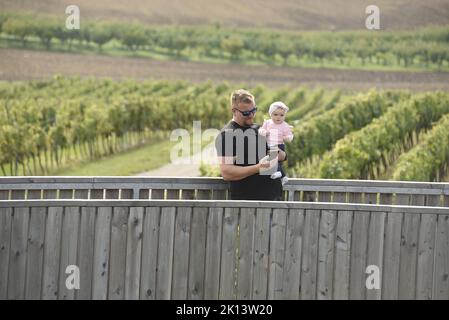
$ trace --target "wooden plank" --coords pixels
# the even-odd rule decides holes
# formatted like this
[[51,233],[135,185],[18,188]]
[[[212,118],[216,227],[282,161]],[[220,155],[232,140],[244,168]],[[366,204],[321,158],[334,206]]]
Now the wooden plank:
[[421,221],[419,233],[418,250],[417,280],[416,289],[416,299],[424,299],[428,300],[432,299],[433,285],[434,256],[436,223],[437,215],[431,214],[423,214],[421,217]]
[[59,199],[72,199],[73,197],[73,189],[63,189],[59,191]]
[[26,199],[25,194],[26,194],[26,190],[19,190],[15,189],[17,190],[11,190],[11,200],[24,200]]
[[88,199],[89,197],[89,190],[87,189],[75,189],[74,195],[74,199]]
[[377,193],[365,193],[364,196],[364,203],[369,204],[377,204]]
[[391,205],[393,202],[393,194],[389,194],[381,193],[379,197],[379,204],[384,204]]
[[179,207],[177,210],[175,228],[174,253],[172,294],[171,299],[187,300],[188,283],[189,261],[189,252],[190,236],[191,232],[190,228],[191,222],[192,208],[188,207]]
[[167,199],[176,199],[174,200],[180,199],[180,190],[178,189],[168,189],[167,192]]
[[400,261],[399,284],[399,299],[415,299],[416,277],[417,251],[418,239],[418,233],[420,222],[420,215],[416,214],[404,214],[403,221],[403,225],[401,233],[401,246]]
[[220,272],[221,242],[222,244],[222,227],[224,208],[209,208],[210,212],[208,217],[207,226],[206,258],[205,273],[205,293],[204,298],[208,300],[217,300],[219,296]]
[[106,189],[106,199],[119,199],[119,191],[121,190],[117,189]]
[[283,276],[284,270],[286,229],[288,209],[273,209],[273,217],[271,229],[271,237],[269,260],[270,258],[269,265],[270,271],[269,271],[268,294],[268,299],[272,300],[277,299],[282,299],[284,295],[283,290]]
[[337,219],[335,246],[335,258],[334,281],[333,289],[334,289],[333,295],[334,299],[341,300],[345,300],[349,299],[351,254],[352,212],[350,211],[338,211]]
[[440,195],[426,195],[425,204],[427,206],[431,206],[435,207],[440,206]]
[[360,300],[365,299],[365,293],[366,267],[368,239],[368,230],[370,214],[364,211],[355,211],[353,214],[353,225],[351,239],[351,252],[350,285],[349,296],[351,300]]
[[125,280],[126,266],[127,244],[128,219],[129,213],[129,207],[114,207],[111,228],[111,247],[110,258],[109,281],[108,299],[115,300],[122,300],[125,296]]
[[160,209],[159,207],[145,207],[145,213],[143,229],[142,256],[142,264],[141,271],[142,269],[140,289],[140,299],[149,300],[149,299],[154,300],[156,296],[156,288],[158,252],[159,235]]
[[267,299],[268,280],[269,268],[268,262],[269,254],[270,224],[271,208],[257,208],[256,215],[255,237],[254,244],[253,277],[253,289],[252,298],[258,300],[263,300]]
[[255,218],[256,208],[242,208],[240,213],[239,230],[239,240],[238,263],[237,299],[242,300],[247,300],[252,298],[252,281],[253,279],[252,274],[253,270],[254,238]]
[[321,202],[331,202],[331,198],[332,194],[331,192],[318,192],[318,201]]
[[303,255],[301,271],[301,299],[305,300],[316,299],[317,279],[317,266],[318,244],[319,232],[320,210],[306,210],[305,217],[303,248]]
[[340,203],[345,203],[347,202],[346,197],[347,199],[347,194],[344,192],[334,192],[333,195],[333,202]]
[[164,199],[164,195],[165,191],[164,189],[152,189],[151,192],[151,199]]
[[120,199],[133,199],[133,189],[121,189],[120,192]]
[[226,200],[227,198],[227,190],[213,190],[212,199],[221,200]]
[[221,255],[220,289],[219,296],[219,300],[225,299],[227,300],[236,298],[235,286],[236,274],[236,242],[238,231],[238,222],[239,208],[225,208],[225,212],[223,224],[223,237]]
[[9,198],[10,190],[0,190],[0,200],[9,200]]
[[90,192],[90,199],[104,199],[104,189],[91,189]]
[[176,207],[164,207],[161,209],[159,242],[158,255],[157,280],[156,299],[162,299],[167,300],[171,298],[172,277],[173,263],[173,253],[174,231]]
[[42,190],[28,190],[27,193],[27,200],[37,199],[41,199],[42,197]]
[[76,291],[76,298],[79,299],[87,300],[92,298],[92,280],[93,274],[92,274],[94,262],[95,227],[97,207],[81,207],[80,232],[79,237],[78,264],[80,271],[80,289]]
[[110,226],[112,214],[112,207],[98,207],[98,208],[95,226],[94,255],[93,275],[92,292],[92,299],[97,300],[105,300],[107,297],[109,263],[110,243]]
[[188,300],[195,300],[204,299],[204,281],[205,273],[204,265],[205,267],[206,243],[206,229],[209,210],[206,208],[194,207],[192,217],[192,226],[190,239],[191,243],[190,247],[189,270],[189,281]]
[[149,189],[140,189],[139,194],[139,199],[144,199],[148,200],[149,199],[150,191]]
[[62,300],[73,300],[75,295],[75,289],[68,289],[66,285],[66,280],[68,276],[66,273],[66,268],[71,265],[77,266],[77,252],[79,225],[80,211],[80,207],[65,207],[64,211],[62,227],[62,241],[61,246],[59,286],[58,298]]
[[449,300],[449,215],[439,215],[437,223],[437,230],[435,246],[435,265],[434,280],[433,289],[434,287],[433,295],[433,299],[444,300]]
[[419,194],[413,194],[411,195],[410,196],[410,205],[415,206],[425,206],[425,195]]
[[333,279],[334,259],[335,249],[334,251],[335,240],[336,210],[322,210],[321,214],[318,249],[318,263],[317,286],[317,299],[322,300],[327,300],[332,299],[333,287]]
[[304,191],[303,194],[303,200],[301,201],[308,202],[315,202],[316,200],[316,192],[314,191]]
[[58,283],[59,271],[60,253],[62,225],[63,207],[48,207],[47,216],[45,237],[44,260],[44,267],[43,271],[44,273],[42,287],[43,288],[42,295],[42,299],[49,300],[57,299],[58,295]]
[[140,272],[141,260],[142,242],[143,220],[144,207],[130,207],[130,211],[128,223],[127,243],[126,260],[125,294],[125,299],[129,300],[131,299],[135,300],[139,299],[140,283]]
[[10,253],[10,249],[12,219],[13,208],[0,208],[0,300],[7,300],[8,270]]
[[445,207],[449,207],[449,195],[445,195],[444,198],[444,202],[443,206]]
[[396,199],[395,204],[398,205],[404,205],[408,206],[410,201],[410,195],[406,194],[396,194]]
[[385,236],[385,241],[384,266],[382,270],[382,299],[393,300],[397,300],[399,296],[398,289],[399,291],[399,277],[400,255],[401,232],[402,226],[402,213],[388,213],[387,216]]
[[193,200],[195,197],[195,190],[185,189],[183,191],[182,189],[181,199]]
[[11,242],[10,247],[9,268],[8,283],[8,299],[16,300],[25,298],[26,267],[27,249],[28,228],[29,222],[29,208],[23,207],[16,207],[14,211],[12,219]]
[[362,193],[356,193],[352,192],[348,194],[348,203],[362,203]]
[[212,194],[211,190],[206,190],[201,189],[197,190],[197,200],[210,200],[212,195]]
[[43,199],[58,199],[57,194],[58,190],[54,189],[44,189],[43,192]]
[[299,298],[300,287],[301,261],[304,220],[304,209],[290,209],[288,213],[286,233],[285,257],[283,279],[283,299],[287,299],[298,300]]
[[[380,276],[382,278],[383,268],[383,257],[384,239],[385,219],[386,213],[382,212],[371,212],[368,239],[368,245],[367,260],[366,267],[373,265],[378,267],[380,272]],[[379,289],[373,288],[366,288],[366,300],[380,300],[382,291],[382,282],[380,277],[380,287]]]

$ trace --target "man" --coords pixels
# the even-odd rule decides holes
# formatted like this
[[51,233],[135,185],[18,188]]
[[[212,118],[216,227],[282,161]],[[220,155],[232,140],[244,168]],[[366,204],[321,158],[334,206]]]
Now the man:
[[286,153],[280,149],[277,155],[271,155],[272,160],[270,162],[268,154],[269,150],[266,139],[258,133],[259,125],[253,123],[255,113],[257,110],[254,97],[250,92],[241,89],[233,92],[231,96],[231,109],[233,116],[232,120],[225,126],[217,137],[215,143],[221,174],[225,181],[230,181],[230,199],[235,200],[270,200],[277,201],[281,200],[282,194],[282,187],[280,179],[271,179],[270,176],[277,168],[277,161],[286,161]]

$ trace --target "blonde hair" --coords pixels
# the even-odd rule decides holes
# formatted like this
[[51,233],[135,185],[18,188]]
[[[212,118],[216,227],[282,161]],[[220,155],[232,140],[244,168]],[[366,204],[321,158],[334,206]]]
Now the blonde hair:
[[251,103],[255,105],[255,99],[253,95],[248,91],[243,89],[239,89],[234,91],[231,95],[231,108],[235,108],[240,103]]

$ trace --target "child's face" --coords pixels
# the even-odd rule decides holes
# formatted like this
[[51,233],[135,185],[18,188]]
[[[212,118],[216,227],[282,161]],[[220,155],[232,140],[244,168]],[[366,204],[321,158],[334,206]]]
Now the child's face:
[[283,108],[278,108],[272,113],[271,118],[275,124],[280,124],[284,121],[285,117],[285,110],[281,109]]

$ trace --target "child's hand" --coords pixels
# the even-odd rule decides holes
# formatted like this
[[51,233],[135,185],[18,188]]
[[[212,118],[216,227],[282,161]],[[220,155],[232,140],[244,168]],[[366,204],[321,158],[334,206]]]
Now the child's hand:
[[290,136],[286,136],[284,140],[288,142],[291,142],[293,139],[293,135],[288,135]]
[[263,136],[266,136],[267,132],[265,129],[261,128],[259,130],[259,134]]

